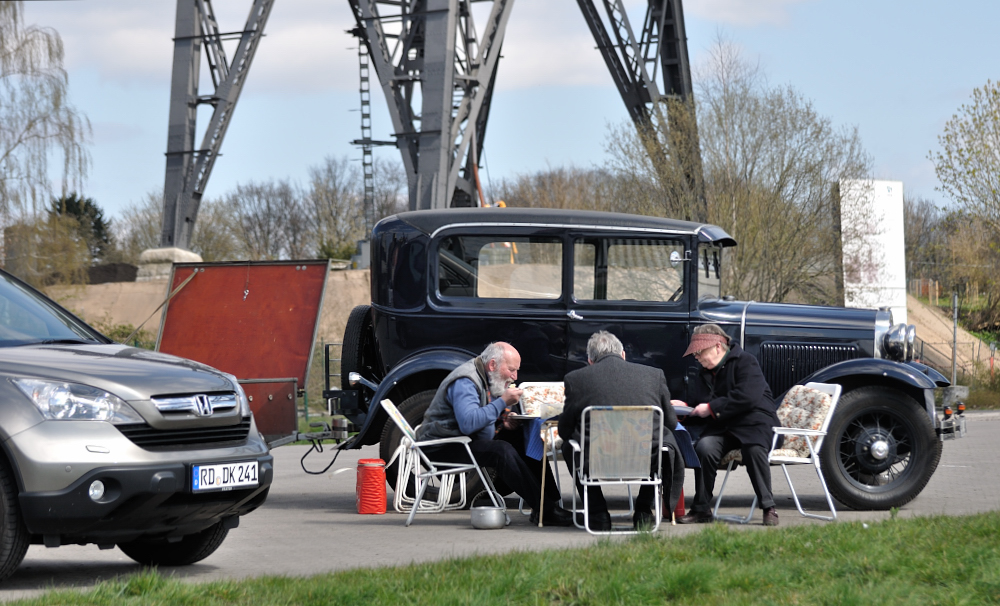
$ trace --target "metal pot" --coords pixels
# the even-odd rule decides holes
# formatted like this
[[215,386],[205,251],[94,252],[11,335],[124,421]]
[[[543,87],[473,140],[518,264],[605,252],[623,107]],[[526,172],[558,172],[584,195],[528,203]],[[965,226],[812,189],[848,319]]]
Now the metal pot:
[[471,516],[471,522],[474,528],[481,529],[498,529],[503,528],[509,523],[509,519],[503,509],[495,506],[475,506],[470,508]]

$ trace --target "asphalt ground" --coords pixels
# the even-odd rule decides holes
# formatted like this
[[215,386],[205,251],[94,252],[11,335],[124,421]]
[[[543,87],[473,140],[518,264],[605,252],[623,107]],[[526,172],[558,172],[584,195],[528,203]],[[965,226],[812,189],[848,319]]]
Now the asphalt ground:
[[[356,511],[355,471],[358,459],[378,457],[376,446],[342,452],[332,469],[321,475],[307,475],[300,466],[300,459],[309,449],[295,445],[275,448],[275,479],[266,504],[244,518],[214,555],[192,566],[160,569],[162,573],[191,583],[272,575],[305,576],[363,567],[390,566],[481,554],[579,547],[601,540],[575,528],[537,528],[518,512],[516,500],[508,499],[513,523],[505,529],[474,530],[468,511],[417,515],[411,527],[404,527],[405,516],[390,510],[386,515],[359,515]],[[966,438],[946,441],[939,467],[922,494],[900,510],[899,517],[974,514],[1000,508],[1000,440],[1000,412],[970,412]],[[49,548],[33,544],[19,570],[0,586],[0,601],[37,595],[51,588],[90,588],[100,581],[140,572],[141,568],[117,549],[99,550],[96,545]],[[781,470],[772,468],[772,483],[782,526],[829,523],[799,516]],[[739,468],[729,480],[722,513],[746,514],[753,496],[746,472]],[[791,468],[792,479],[806,509],[820,511],[826,504],[811,466]],[[887,519],[890,512],[861,512],[838,510],[839,521],[866,521]],[[666,521],[658,532],[665,537],[701,531],[704,525],[672,526]],[[316,471],[330,463],[333,452],[329,447],[323,454],[310,454],[306,466]],[[764,532],[759,509],[752,524],[739,528]],[[689,472],[684,486],[688,504],[693,493],[693,476]],[[564,496],[570,497],[568,476],[560,462]],[[612,506],[624,503],[624,498],[611,498]]]

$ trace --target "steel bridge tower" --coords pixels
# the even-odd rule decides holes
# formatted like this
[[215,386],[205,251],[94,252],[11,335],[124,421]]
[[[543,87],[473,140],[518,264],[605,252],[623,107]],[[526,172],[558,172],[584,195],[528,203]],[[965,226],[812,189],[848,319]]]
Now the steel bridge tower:
[[[177,0],[165,181],[163,221],[160,242],[160,247],[189,249],[201,199],[230,121],[273,4],[274,0],[254,0],[243,31],[220,33],[210,0]],[[211,105],[214,109],[208,126],[199,147],[195,147],[197,108],[203,104]],[[214,89],[208,94],[199,95],[199,82],[203,46]],[[239,39],[234,57],[228,61],[222,41]]]
[[[395,137],[408,179],[410,209],[421,209],[479,205],[477,177],[504,34],[514,0],[348,0],[358,26],[350,32],[360,39],[387,100]],[[274,0],[255,0],[243,31],[220,34],[209,0],[178,0],[167,156],[164,211],[161,247],[189,248],[198,207]],[[576,0],[631,117],[639,129],[649,129],[664,119],[667,98],[689,101],[693,96],[681,0],[649,0],[641,30],[633,30],[622,0]],[[200,147],[194,147],[196,108],[205,102],[215,108]],[[215,91],[208,95],[198,95],[201,46],[205,46]],[[490,2],[488,18],[480,31],[474,23],[472,5]],[[233,61],[227,61],[221,40],[237,37],[240,41]],[[362,115],[366,152],[370,158],[371,140],[370,125]],[[688,176],[692,187],[700,188],[700,165]],[[367,73],[362,74],[362,100],[367,96]],[[664,154],[654,142],[648,149],[653,157]]]

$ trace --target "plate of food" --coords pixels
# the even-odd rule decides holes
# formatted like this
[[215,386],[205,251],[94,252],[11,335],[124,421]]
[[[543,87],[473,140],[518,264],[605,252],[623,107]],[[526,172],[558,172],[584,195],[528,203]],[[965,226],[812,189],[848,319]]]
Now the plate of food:
[[564,405],[564,387],[562,382],[524,382],[517,386],[523,391],[519,402],[522,415],[529,418],[538,417],[545,419],[558,415],[562,412]]

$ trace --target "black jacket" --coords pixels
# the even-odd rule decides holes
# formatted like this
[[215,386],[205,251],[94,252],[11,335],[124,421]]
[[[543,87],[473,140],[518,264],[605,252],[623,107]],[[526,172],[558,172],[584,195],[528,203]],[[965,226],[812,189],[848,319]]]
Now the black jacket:
[[579,439],[580,433],[579,423],[582,412],[587,406],[637,406],[658,405],[664,410],[664,427],[672,431],[677,426],[677,417],[670,403],[670,396],[663,371],[657,368],[627,362],[618,356],[610,355],[601,358],[592,365],[568,373],[564,378],[565,406],[558,425],[559,434],[564,440]]
[[730,434],[745,444],[756,444],[770,450],[773,434],[773,428],[781,425],[776,414],[772,394],[755,357],[747,353],[738,345],[733,345],[728,354],[719,366],[711,370],[702,368],[693,388],[690,406],[694,407],[701,403],[708,402],[714,415],[704,419],[691,417],[686,423],[705,423],[701,436]]

